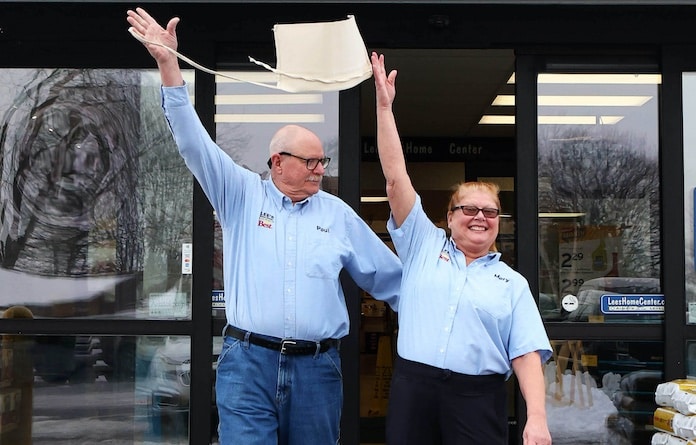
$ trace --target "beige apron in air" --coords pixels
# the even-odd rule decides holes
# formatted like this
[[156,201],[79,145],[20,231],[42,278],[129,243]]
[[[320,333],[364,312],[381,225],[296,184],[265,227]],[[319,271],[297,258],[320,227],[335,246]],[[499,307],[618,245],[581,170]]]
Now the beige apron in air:
[[362,38],[357,27],[354,16],[350,15],[346,19],[330,22],[278,24],[273,27],[276,50],[277,67],[273,68],[267,64],[249,57],[250,61],[271,71],[277,75],[277,85],[272,85],[246,80],[238,75],[234,77],[205,68],[172,49],[160,44],[148,41],[129,27],[129,32],[139,41],[164,47],[192,66],[208,73],[261,86],[278,89],[289,92],[319,92],[344,90],[355,86],[372,76],[371,64]]

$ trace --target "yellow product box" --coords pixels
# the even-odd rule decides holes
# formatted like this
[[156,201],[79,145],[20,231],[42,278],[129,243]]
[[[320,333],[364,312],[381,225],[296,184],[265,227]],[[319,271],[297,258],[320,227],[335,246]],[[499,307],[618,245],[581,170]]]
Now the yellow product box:
[[687,440],[696,439],[696,416],[688,416],[680,413],[674,409],[666,407],[659,407],[654,411],[653,422],[653,426],[658,430],[672,434]]
[[671,434],[663,432],[655,432],[652,437],[650,445],[695,445],[696,443],[695,441],[687,440],[680,437],[675,436]]
[[658,384],[655,393],[655,401],[658,406],[664,406],[674,408],[681,413],[687,415],[696,414],[696,379],[677,379],[672,381]]

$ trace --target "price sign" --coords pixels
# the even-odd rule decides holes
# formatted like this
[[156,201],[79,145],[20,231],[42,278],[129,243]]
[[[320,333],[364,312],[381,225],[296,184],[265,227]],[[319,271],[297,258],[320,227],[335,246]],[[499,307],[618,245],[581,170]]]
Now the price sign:
[[576,295],[579,289],[585,281],[595,278],[607,276],[619,276],[618,263],[620,244],[618,229],[612,226],[568,226],[559,230],[559,289],[561,295]]

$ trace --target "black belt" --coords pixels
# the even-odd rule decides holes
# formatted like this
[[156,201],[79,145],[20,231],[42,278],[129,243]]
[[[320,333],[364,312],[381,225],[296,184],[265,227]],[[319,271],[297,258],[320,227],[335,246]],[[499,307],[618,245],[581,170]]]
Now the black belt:
[[239,329],[228,324],[223,332],[224,336],[228,335],[239,340],[245,340],[248,334],[248,341],[252,344],[269,349],[278,351],[282,354],[291,355],[311,355],[325,352],[333,347],[338,349],[340,345],[340,339],[327,339],[319,341],[312,341],[292,339],[283,339],[267,336],[263,336]]

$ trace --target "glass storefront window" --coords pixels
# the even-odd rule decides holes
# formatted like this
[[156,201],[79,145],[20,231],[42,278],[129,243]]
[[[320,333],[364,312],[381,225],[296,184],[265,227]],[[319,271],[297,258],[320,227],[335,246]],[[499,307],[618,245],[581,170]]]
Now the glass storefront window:
[[655,389],[663,380],[663,343],[659,342],[552,340],[553,358],[544,366],[547,400],[546,406],[548,421],[553,443],[575,445],[579,443],[628,445],[633,444],[650,444],[653,431],[653,414],[657,406],[655,402]]
[[686,371],[689,378],[696,378],[696,340],[690,340],[686,342],[687,346],[687,367]]
[[107,437],[116,444],[188,444],[189,394],[191,375],[189,337],[162,336],[38,336],[2,335],[0,346],[0,398],[2,402],[2,428],[0,432],[0,443],[25,444],[51,444],[102,443]]
[[[30,308],[35,317],[67,317],[149,318],[190,319],[191,275],[182,262],[190,250],[192,223],[192,179],[178,153],[162,115],[158,73],[150,70],[88,69],[0,69],[0,254],[0,307],[22,304]],[[193,88],[193,72],[187,71],[187,82]]]
[[[269,177],[269,144],[274,133],[284,125],[293,124],[304,126],[317,134],[322,141],[325,153],[331,160],[322,181],[321,188],[330,193],[338,195],[338,168],[339,164],[338,129],[338,92],[314,93],[290,93],[253,84],[234,80],[227,77],[216,76],[216,142],[237,164],[257,173],[264,179]],[[214,229],[213,288],[212,302],[214,318],[224,318],[223,260],[222,231],[216,218]],[[263,84],[275,85],[278,76],[269,72],[228,72],[222,73],[233,78],[239,78]]]
[[[684,165],[684,214],[685,236],[685,289],[687,313],[687,323],[696,323],[696,251],[695,244],[696,220],[694,216],[696,211],[696,160],[693,155],[696,150],[696,131],[692,124],[696,118],[696,73],[691,72],[682,74],[683,110],[683,145],[684,155],[683,159]],[[696,369],[691,369],[690,374],[695,376]]]
[[664,312],[664,299],[660,286],[661,264],[658,111],[659,76],[644,74],[539,74],[538,79],[538,122],[540,309],[545,321],[596,322],[661,322]]

